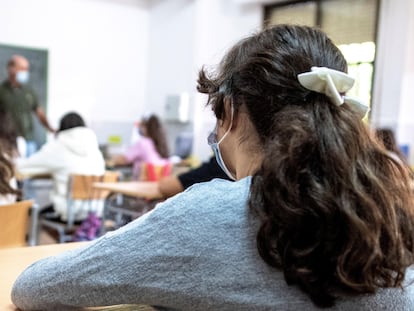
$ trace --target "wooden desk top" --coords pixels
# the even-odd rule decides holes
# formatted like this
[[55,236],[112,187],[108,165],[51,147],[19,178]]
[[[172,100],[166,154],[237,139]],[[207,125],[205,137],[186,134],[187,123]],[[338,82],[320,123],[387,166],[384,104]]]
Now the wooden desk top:
[[158,188],[158,184],[159,183],[155,182],[129,181],[131,182],[98,182],[94,183],[94,187],[98,189],[105,190],[130,196],[147,199],[151,200],[162,199],[163,197]]
[[8,248],[0,249],[0,310],[9,311],[19,310],[12,304],[10,297],[12,286],[19,274],[28,266],[32,263],[40,259],[58,254],[66,250],[73,249],[85,244],[86,242],[75,242],[77,243],[56,244],[40,246],[30,247]]
[[34,171],[30,172],[22,172],[16,171],[15,174],[16,179],[20,181],[22,181],[26,179],[51,179],[52,177],[53,176],[49,173],[39,172]]
[[[77,248],[88,243],[89,242],[77,242],[73,243],[57,244],[29,247],[0,249],[0,311],[17,311],[19,310],[12,304],[10,296],[12,287],[19,274],[28,266],[32,263],[40,259],[58,254],[64,251]],[[104,311],[155,311],[152,307],[144,305],[117,305],[119,306],[95,307],[81,309],[87,311]]]

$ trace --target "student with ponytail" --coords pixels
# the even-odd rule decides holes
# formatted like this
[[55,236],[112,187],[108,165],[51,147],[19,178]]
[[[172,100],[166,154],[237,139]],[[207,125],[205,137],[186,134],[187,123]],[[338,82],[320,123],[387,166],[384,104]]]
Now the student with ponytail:
[[129,147],[125,154],[115,155],[109,162],[110,164],[115,166],[133,164],[133,179],[140,179],[142,172],[142,167],[144,163],[165,166],[168,162],[169,152],[166,135],[161,121],[156,115],[152,114],[151,115],[143,117],[139,125],[140,138],[133,145]]
[[396,161],[378,142],[362,120],[368,109],[361,102],[345,94],[353,86],[343,55],[325,34],[319,30],[302,26],[279,25],[260,32],[237,43],[226,55],[214,73],[200,70],[198,90],[208,95],[208,102],[217,118],[217,125],[208,140],[214,150],[218,164],[234,182],[219,179],[196,185],[166,201],[139,219],[81,249],[46,259],[29,267],[15,283],[11,299],[23,310],[54,310],[65,307],[99,306],[124,303],[153,305],[169,310],[317,310],[322,307],[338,310],[414,310],[414,273],[411,267],[414,263],[414,206],[409,169],[400,161]]

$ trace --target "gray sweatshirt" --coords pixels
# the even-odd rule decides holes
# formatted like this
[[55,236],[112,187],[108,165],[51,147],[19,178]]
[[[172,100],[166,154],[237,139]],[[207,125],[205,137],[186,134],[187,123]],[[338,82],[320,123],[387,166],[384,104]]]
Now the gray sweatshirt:
[[[255,215],[249,210],[247,203],[251,177],[235,182],[217,180],[197,185],[157,206],[153,211],[114,232],[108,233],[88,246],[38,261],[26,269],[15,282],[12,293],[12,301],[23,310],[64,310],[73,307],[99,306],[123,304],[144,304],[162,307],[167,310],[253,310],[317,310],[308,297],[295,286],[287,286],[281,271],[266,264],[258,254],[255,240],[259,222]],[[414,310],[414,284],[404,289],[391,289],[381,290],[375,295],[365,295],[338,299],[334,310],[407,310]]]

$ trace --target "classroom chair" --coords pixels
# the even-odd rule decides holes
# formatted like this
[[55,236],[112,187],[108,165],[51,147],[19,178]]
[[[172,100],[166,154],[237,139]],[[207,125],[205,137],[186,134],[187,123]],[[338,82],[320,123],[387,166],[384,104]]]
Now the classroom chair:
[[169,162],[166,163],[161,165],[157,165],[152,163],[143,163],[141,166],[140,176],[139,180],[142,181],[158,181],[160,178],[168,176],[171,174],[172,166],[173,165]]
[[30,200],[27,200],[5,205],[0,205],[0,248],[11,247],[19,247],[27,245],[26,240],[28,226],[29,212],[30,208],[33,206],[34,202]]
[[58,242],[61,243],[72,241],[73,234],[76,228],[75,224],[74,205],[77,204],[81,204],[88,207],[92,211],[92,205],[99,203],[99,202],[103,204],[103,201],[110,192],[94,188],[93,185],[96,182],[116,182],[119,178],[119,173],[112,171],[106,171],[104,175],[99,176],[89,175],[71,174],[68,185],[67,206],[67,221],[60,221],[48,219],[47,215],[41,217],[40,222],[41,226],[57,231],[58,235]]

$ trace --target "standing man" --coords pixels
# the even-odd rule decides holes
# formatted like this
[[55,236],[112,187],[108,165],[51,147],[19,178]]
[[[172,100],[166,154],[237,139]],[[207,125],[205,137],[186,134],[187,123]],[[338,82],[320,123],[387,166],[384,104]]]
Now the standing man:
[[29,146],[30,144],[34,145],[34,131],[31,113],[34,112],[42,125],[50,132],[54,132],[50,125],[42,108],[39,104],[36,96],[32,89],[27,86],[29,78],[29,61],[24,57],[19,55],[15,55],[8,61],[8,79],[3,82],[0,86],[0,110],[9,114],[15,124],[17,135],[25,138]]

